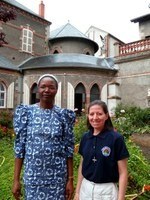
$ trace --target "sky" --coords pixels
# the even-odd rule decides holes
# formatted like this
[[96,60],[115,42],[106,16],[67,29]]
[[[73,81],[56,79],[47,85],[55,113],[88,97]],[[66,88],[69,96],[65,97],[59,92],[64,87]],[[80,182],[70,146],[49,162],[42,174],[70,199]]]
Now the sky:
[[[43,2],[45,5],[45,19],[53,23],[52,24],[49,30],[54,30],[64,25],[69,22],[80,31],[84,34],[90,26],[94,26],[113,35],[119,39],[126,43],[133,42],[140,39],[139,34],[138,23],[131,22],[132,19],[148,14],[150,14],[150,0],[43,0]],[[38,14],[39,12],[39,5],[41,0],[15,0],[27,7],[33,11]]]

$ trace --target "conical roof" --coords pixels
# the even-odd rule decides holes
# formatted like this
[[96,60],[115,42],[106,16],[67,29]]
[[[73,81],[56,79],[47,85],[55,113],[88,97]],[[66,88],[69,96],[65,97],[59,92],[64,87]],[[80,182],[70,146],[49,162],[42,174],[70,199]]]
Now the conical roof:
[[60,39],[75,38],[77,38],[81,40],[85,40],[85,42],[91,43],[94,48],[95,52],[97,52],[98,48],[99,48],[97,43],[94,41],[90,39],[84,34],[81,32],[76,28],[68,22],[68,23],[50,32],[50,36],[49,41],[54,41]]
[[88,37],[81,32],[76,28],[68,22],[68,23],[52,31],[51,30],[50,37],[50,38],[54,38],[67,37],[77,37],[84,38],[88,39]]

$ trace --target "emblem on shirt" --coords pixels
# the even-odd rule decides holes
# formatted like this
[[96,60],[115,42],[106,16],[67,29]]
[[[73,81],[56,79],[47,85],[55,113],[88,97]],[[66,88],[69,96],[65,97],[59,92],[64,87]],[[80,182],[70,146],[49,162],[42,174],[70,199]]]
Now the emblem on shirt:
[[108,157],[110,154],[111,150],[108,146],[104,146],[101,150],[103,155],[106,157]]

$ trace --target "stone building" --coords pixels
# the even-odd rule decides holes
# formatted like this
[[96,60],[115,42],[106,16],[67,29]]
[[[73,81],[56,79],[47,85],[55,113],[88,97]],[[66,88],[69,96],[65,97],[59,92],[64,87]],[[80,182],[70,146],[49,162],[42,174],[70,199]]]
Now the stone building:
[[50,73],[56,76],[59,82],[59,88],[58,93],[56,97],[56,104],[60,106],[69,108],[71,109],[78,108],[79,112],[83,109],[94,99],[102,99],[107,101],[105,95],[107,91],[106,82],[111,82],[113,78],[117,71],[114,67],[114,63],[112,58],[99,58],[94,56],[94,54],[98,49],[98,44],[88,38],[73,26],[69,22],[67,24],[52,32],[49,39],[48,45],[50,50],[50,54],[45,56],[31,58],[19,66],[24,75],[23,80],[23,102],[28,104],[33,103],[37,101],[36,92],[37,87],[36,82],[40,75],[46,73]]
[[[139,32],[140,40],[129,43],[126,44],[118,39],[112,35],[96,27],[91,26],[87,31],[86,34],[90,39],[92,39],[99,44],[100,48],[98,55],[102,57],[113,57],[115,65],[118,70],[117,76],[115,76],[115,80],[118,85],[119,90],[122,104],[125,104],[139,106],[143,108],[150,106],[150,48],[150,14],[145,14],[147,15],[141,16],[131,20],[130,22],[139,23]],[[114,97],[109,95],[108,99]]]
[[99,49],[98,50],[95,54],[95,56],[102,57],[102,58],[105,57],[114,57],[116,52],[115,49],[115,45],[114,45],[115,43],[124,44],[124,42],[120,40],[111,34],[105,31],[94,26],[90,26],[88,30],[87,30],[85,34],[86,34],[86,36],[92,40],[93,40],[99,45]]
[[[56,104],[62,107],[66,107],[71,109],[78,108],[79,112],[87,107],[90,102],[95,99],[102,99],[108,104],[109,112],[112,113],[117,104],[121,102],[129,104],[133,104],[143,107],[148,107],[148,102],[147,93],[150,83],[149,74],[150,58],[149,60],[150,50],[150,43],[148,38],[129,44],[125,44],[115,37],[110,38],[111,44],[107,43],[107,54],[101,57],[95,56],[100,46],[94,40],[89,38],[69,23],[49,33],[51,22],[44,19],[44,5],[42,1],[39,7],[39,15],[32,12],[14,0],[2,0],[0,3],[3,6],[14,9],[17,16],[16,20],[11,21],[8,23],[1,22],[1,26],[6,33],[7,37],[8,45],[6,44],[0,48],[0,109],[13,109],[19,103],[31,104],[38,101],[37,88],[36,83],[41,74],[50,73],[57,77],[59,84],[58,93],[56,97]],[[144,44],[147,46],[142,49]],[[147,43],[142,43],[146,41]]]
[[[1,0],[0,5],[0,9],[4,8],[7,10],[12,9],[16,15],[16,19],[10,21],[6,23],[2,21],[0,24],[0,30],[6,34],[6,40],[9,44],[3,44],[3,47],[0,47],[0,109],[9,108],[15,108],[16,104],[20,103],[22,98],[20,92],[22,87],[21,82],[23,75],[18,66],[19,64],[32,57],[45,55],[48,53],[47,40],[49,36],[49,30],[51,23],[43,18],[43,16],[38,15],[33,12],[21,4],[14,0]],[[43,9],[42,8],[43,4],[41,4],[39,8]]]
[[147,14],[143,16],[130,20],[132,21],[130,22],[139,23],[139,30],[140,40],[132,42],[132,43],[125,44],[119,45],[121,44],[116,44],[116,50],[115,62],[118,66],[119,69],[118,72],[116,79],[117,82],[120,83],[120,94],[122,99],[122,103],[128,104],[132,104],[143,108],[148,107],[150,107],[150,96],[149,92],[150,88],[150,14]]

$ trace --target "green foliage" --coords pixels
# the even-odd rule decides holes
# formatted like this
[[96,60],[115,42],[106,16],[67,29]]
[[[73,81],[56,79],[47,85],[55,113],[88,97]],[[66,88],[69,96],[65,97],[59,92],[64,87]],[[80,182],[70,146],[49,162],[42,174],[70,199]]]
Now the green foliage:
[[11,200],[13,199],[11,191],[12,187],[13,175],[13,166],[14,162],[13,151],[13,140],[6,137],[1,140],[0,141],[0,181],[0,199],[3,200],[7,200],[7,199]]
[[14,136],[14,130],[12,129],[6,128],[8,127],[2,126],[0,124],[0,138],[6,137],[11,138]]
[[[150,108],[143,108],[143,109],[139,107],[120,104],[116,107],[115,112],[115,114],[116,118],[125,117],[129,118],[133,126],[138,127],[142,127],[144,125],[150,125]],[[122,112],[123,111],[125,112]]]
[[75,153],[74,156],[74,164],[73,162],[74,168],[74,185],[78,184],[77,183],[78,173],[78,169],[80,162],[80,155],[77,153]]
[[[141,150],[134,143],[130,141],[130,135],[134,133],[150,133],[149,121],[150,113],[149,109],[142,109],[134,107],[126,107],[120,104],[116,109],[116,118],[112,119],[115,127],[118,131],[126,137],[126,142],[130,155],[130,157],[128,161],[129,181],[127,192],[127,194],[140,193],[144,184],[150,185],[150,172],[149,163],[143,155]],[[12,128],[12,116],[7,113],[2,113],[1,111],[0,117],[0,138],[2,138],[0,141],[0,200],[13,200],[12,196],[11,191],[13,176],[13,168],[14,164],[13,151],[13,139],[14,133]],[[83,116],[78,117],[74,128],[75,138],[75,143],[78,144],[80,143],[80,140],[84,132],[87,131],[86,120],[86,115],[81,115]],[[78,154],[76,148],[76,152],[74,154],[74,184],[76,185],[78,169],[80,161],[80,155]],[[150,194],[145,192],[142,196],[137,198],[141,200],[145,200],[149,199]],[[125,110],[125,112],[120,112],[121,110]],[[11,126],[7,125],[11,122]],[[3,115],[3,120],[1,117]],[[8,116],[8,121],[7,119]]]
[[135,145],[132,141],[128,140],[127,141],[126,143],[130,154],[130,157],[128,161],[129,180],[128,189],[127,193],[136,193],[140,192],[144,184],[146,185],[150,185],[150,169],[148,160],[143,156],[142,152],[139,147]]
[[121,104],[120,104],[116,107],[115,112],[115,118],[112,119],[113,123],[113,124],[118,131],[123,134],[124,134],[125,137],[129,137],[131,134],[138,133],[150,133],[150,109],[148,108],[143,109],[138,107],[132,106],[128,106]]
[[0,125],[8,128],[13,128],[12,117],[13,119],[12,112],[8,110],[7,110],[5,111],[0,112]]
[[149,200],[150,198],[150,192],[148,191],[145,192],[139,196],[138,195],[138,200]]
[[76,144],[80,142],[81,137],[83,133],[87,131],[86,118],[86,117],[87,116],[83,115],[79,117],[77,117],[76,122],[74,128],[75,138],[75,142]]
[[77,182],[78,170],[78,169],[80,161],[80,155],[78,153],[78,145],[80,142],[81,138],[84,132],[85,133],[87,131],[86,118],[86,116],[84,115],[77,117],[76,122],[74,127],[75,141],[76,146],[75,144],[74,162],[74,182],[75,186]]
[[13,125],[13,119],[12,112],[8,110],[0,112],[0,138],[7,137],[12,138],[14,136]]

